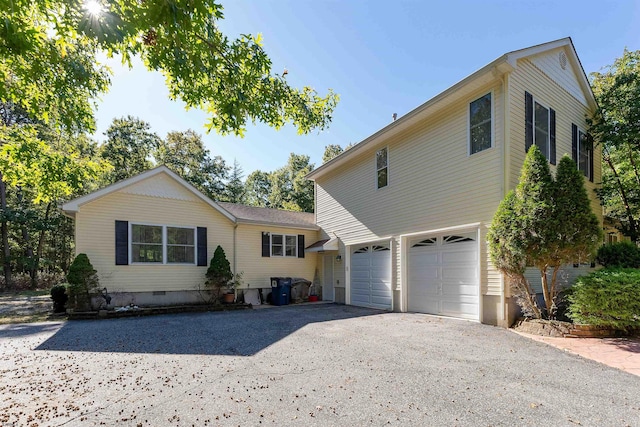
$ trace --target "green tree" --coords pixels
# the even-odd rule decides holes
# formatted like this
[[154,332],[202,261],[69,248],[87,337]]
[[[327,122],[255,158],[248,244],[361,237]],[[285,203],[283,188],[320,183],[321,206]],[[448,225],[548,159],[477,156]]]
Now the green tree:
[[74,308],[78,310],[87,310],[91,308],[91,295],[95,293],[99,285],[99,281],[96,270],[93,267],[87,255],[83,253],[77,255],[70,267],[69,272],[67,275],[67,280],[69,284],[69,298]]
[[269,196],[269,203],[270,207],[305,212],[313,212],[314,208],[314,188],[313,183],[304,177],[315,167],[310,161],[310,157],[306,155],[298,155],[292,152],[285,166],[275,171],[270,175],[271,187],[271,192]]
[[592,257],[601,239],[601,232],[598,219],[592,212],[583,177],[572,160],[565,155],[559,162],[555,182],[551,175],[547,160],[536,146],[532,146],[527,154],[522,170],[520,180],[514,192],[510,192],[500,205],[494,217],[488,236],[491,259],[495,267],[508,278],[518,302],[526,315],[540,318],[542,313],[537,306],[534,293],[523,273],[529,264],[539,269],[547,317],[555,315],[555,301],[559,291],[558,272],[563,265]]
[[222,157],[218,156],[211,158],[209,150],[205,148],[201,135],[191,130],[181,132],[170,132],[160,144],[159,148],[155,154],[155,158],[159,164],[164,164],[192,184],[202,192],[214,200],[224,199],[224,182],[227,178],[229,169]]
[[215,250],[214,254],[206,273],[206,285],[212,293],[213,299],[215,301],[219,301],[221,291],[229,287],[233,278],[233,274],[230,267],[230,264],[222,247],[218,245]]
[[629,236],[636,243],[640,242],[640,51],[629,51],[625,49],[623,55],[601,71],[590,74],[593,91],[600,108],[596,115],[589,122],[590,126],[589,133],[601,144],[603,161],[602,188],[598,193],[607,215],[617,220],[620,224],[620,230]]
[[270,207],[269,200],[269,196],[271,193],[271,186],[272,188],[270,173],[258,170],[249,174],[245,182],[246,196],[246,203],[251,206],[262,207]]
[[101,147],[99,155],[113,166],[107,178],[107,183],[113,183],[139,174],[153,167],[152,156],[158,149],[161,140],[156,134],[150,131],[150,124],[138,118],[129,116],[113,119],[112,123],[106,131],[107,140]]
[[[121,54],[124,62],[130,64],[133,56],[139,56],[149,70],[159,71],[164,75],[171,99],[181,99],[188,108],[200,108],[209,114],[208,127],[224,134],[233,133],[241,135],[248,121],[260,121],[278,129],[288,122],[295,124],[301,134],[328,126],[338,98],[331,90],[324,98],[309,87],[291,88],[283,75],[274,74],[271,69],[272,63],[263,49],[260,36],[243,35],[237,39],[230,39],[219,30],[219,22],[224,18],[222,5],[212,0],[193,2],[166,2],[114,0],[103,3],[103,10],[99,12],[88,8],[85,3],[56,0],[1,0],[0,15],[3,26],[0,35],[0,73],[5,76],[12,75],[14,79],[3,78],[0,84],[0,101],[23,101],[39,112],[50,102],[65,108],[52,108],[60,119],[74,122],[90,109],[78,104],[89,103],[92,97],[72,96],[76,89],[74,83],[82,90],[86,87],[99,92],[104,90],[107,82],[106,77],[89,76],[97,68],[96,54],[101,49],[112,55]],[[78,50],[82,50],[81,61],[72,60]],[[71,110],[73,117],[65,117],[62,110]],[[89,112],[84,119],[92,118]]]
[[244,204],[246,201],[246,190],[245,185],[242,180],[243,178],[243,171],[237,160],[234,160],[234,165],[230,173],[229,178],[226,184],[225,189],[225,200],[229,202],[234,203]]
[[336,144],[330,144],[325,146],[325,150],[323,154],[322,161],[323,164],[331,160],[339,155],[345,151],[353,147],[354,144],[349,144],[343,149],[340,145]]

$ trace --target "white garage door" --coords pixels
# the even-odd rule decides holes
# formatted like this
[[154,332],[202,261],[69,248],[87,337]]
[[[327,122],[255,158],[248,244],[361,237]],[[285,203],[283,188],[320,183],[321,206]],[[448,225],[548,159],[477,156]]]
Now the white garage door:
[[477,231],[420,237],[410,241],[409,256],[408,310],[414,312],[428,313],[468,319],[479,320],[479,271]]
[[351,258],[351,282],[350,286],[351,304],[361,306],[384,309],[392,309],[391,276],[391,252],[389,244],[376,244],[374,245],[359,245],[353,248]]

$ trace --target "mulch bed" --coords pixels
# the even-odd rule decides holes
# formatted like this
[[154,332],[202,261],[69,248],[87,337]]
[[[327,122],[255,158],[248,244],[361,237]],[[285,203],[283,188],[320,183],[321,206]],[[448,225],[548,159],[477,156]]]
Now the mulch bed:
[[251,304],[238,304],[212,305],[189,305],[171,306],[149,307],[140,308],[123,311],[106,310],[79,312],[71,312],[67,314],[67,319],[72,320],[103,319],[130,317],[135,317],[164,314],[199,312],[242,310],[252,308]]
[[592,338],[621,337],[631,335],[627,332],[611,328],[589,325],[581,325],[563,321],[536,319],[518,319],[512,328],[516,331],[535,335],[553,337],[578,338]]

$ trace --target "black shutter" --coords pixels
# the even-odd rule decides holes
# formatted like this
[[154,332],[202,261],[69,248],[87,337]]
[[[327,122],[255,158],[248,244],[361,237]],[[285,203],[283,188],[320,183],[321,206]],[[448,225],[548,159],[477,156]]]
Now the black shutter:
[[525,91],[525,152],[527,152],[533,144],[533,98],[531,94]]
[[207,266],[207,227],[197,227],[197,266]]
[[578,164],[578,130],[577,125],[573,124],[572,125],[572,158],[576,164],[577,166]]
[[128,249],[128,221],[123,221],[115,220],[115,265],[128,265],[128,260],[129,256]]
[[594,144],[593,139],[591,135],[587,135],[589,146],[589,181],[592,182],[594,181]]
[[298,258],[304,258],[305,256],[305,236],[300,234],[299,236],[298,234]]
[[267,232],[262,232],[262,257],[270,257],[270,234]]
[[549,160],[552,165],[556,165],[556,117],[555,110],[550,109],[550,156]]

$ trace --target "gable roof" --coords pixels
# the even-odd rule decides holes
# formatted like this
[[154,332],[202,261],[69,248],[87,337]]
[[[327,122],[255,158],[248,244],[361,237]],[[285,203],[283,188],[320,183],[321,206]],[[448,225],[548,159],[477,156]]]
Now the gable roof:
[[221,207],[226,210],[236,218],[236,222],[243,223],[265,225],[318,230],[319,228],[315,223],[315,215],[312,213],[288,211],[270,208],[256,207],[224,202],[217,202]]
[[305,178],[313,180],[346,163],[368,148],[374,146],[383,139],[394,136],[427,117],[434,106],[451,101],[450,96],[457,92],[466,85],[487,76],[497,77],[514,70],[519,59],[549,51],[561,47],[566,47],[568,59],[576,70],[580,70],[577,76],[580,86],[584,92],[590,108],[596,110],[597,104],[586,74],[577,55],[571,37],[567,37],[553,41],[510,52],[503,55],[465,78],[386,126],[349,149],[307,174]]
[[122,180],[86,195],[76,198],[61,205],[61,209],[68,215],[73,217],[82,205],[93,201],[110,194],[160,174],[166,174],[180,184],[186,189],[234,223],[236,218],[227,211],[221,208],[218,204],[202,193],[191,184],[165,166],[161,165],[130,178]]

